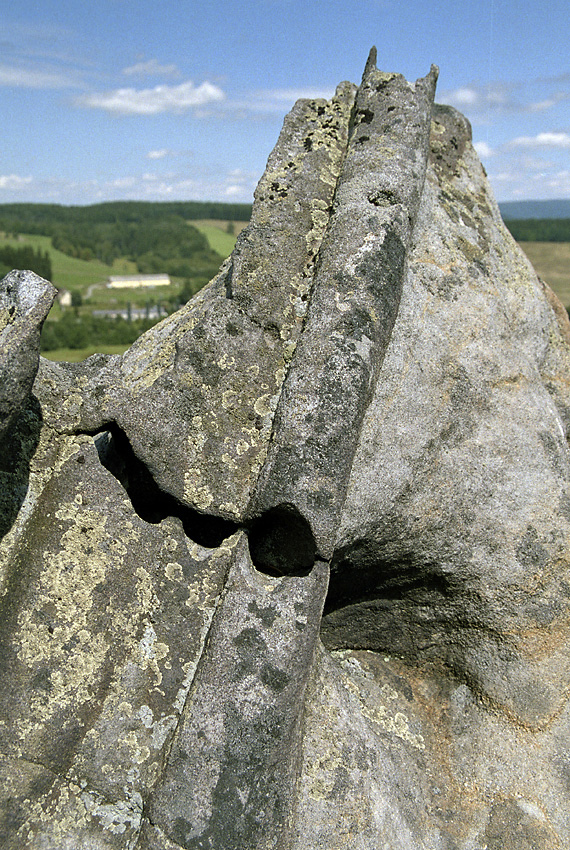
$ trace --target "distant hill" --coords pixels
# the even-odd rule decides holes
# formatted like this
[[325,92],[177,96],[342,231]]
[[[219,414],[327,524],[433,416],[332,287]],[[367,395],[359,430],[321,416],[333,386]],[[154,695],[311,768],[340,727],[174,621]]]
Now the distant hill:
[[506,220],[529,219],[545,219],[566,218],[570,219],[570,199],[559,199],[557,200],[535,200],[504,202],[499,204],[502,217]]

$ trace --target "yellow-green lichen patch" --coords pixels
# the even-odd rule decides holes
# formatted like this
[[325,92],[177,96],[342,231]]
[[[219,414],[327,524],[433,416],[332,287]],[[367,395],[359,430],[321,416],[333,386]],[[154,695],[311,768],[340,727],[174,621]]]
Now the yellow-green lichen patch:
[[2,307],[0,310],[0,332],[6,328],[8,324],[12,323],[14,319],[14,311],[7,307]]
[[[134,836],[140,828],[142,816],[142,795],[133,792],[125,799],[111,802],[105,799],[97,792],[70,780],[55,788],[44,798],[39,800],[30,807],[28,820],[17,830],[24,846],[71,848],[74,841],[76,847],[101,846],[99,837],[100,829],[113,835],[125,835],[125,846],[130,846]],[[112,846],[118,846],[113,842]]]
[[275,401],[269,393],[267,393],[257,398],[253,406],[255,411],[258,415],[263,417],[270,414],[275,405]]
[[179,563],[175,562],[170,562],[166,564],[165,570],[165,574],[170,581],[183,581],[184,577],[182,567]]
[[[46,663],[51,671],[50,699],[47,703],[39,696],[33,698],[32,713],[38,724],[46,721],[54,709],[61,709],[73,703],[85,703],[93,697],[91,686],[108,648],[105,640],[90,641],[90,627],[89,616],[94,588],[105,580],[109,564],[109,551],[103,544],[106,540],[105,526],[107,519],[104,513],[83,508],[79,493],[79,498],[65,504],[56,512],[56,518],[71,523],[61,538],[61,549],[56,552],[45,552],[44,567],[39,578],[36,607],[22,612],[19,617],[17,637],[20,661],[31,668]],[[123,543],[117,539],[113,558],[120,563],[125,551]],[[43,621],[37,615],[45,611]]]
[[214,500],[214,498],[207,484],[208,478],[204,471],[197,468],[193,468],[184,473],[184,494],[186,501],[202,510],[207,510]]
[[335,787],[339,770],[343,767],[343,754],[340,740],[336,741],[331,737],[327,742],[324,753],[318,756],[311,763],[306,765],[305,781],[307,785],[307,792],[313,800],[325,800],[330,799]]

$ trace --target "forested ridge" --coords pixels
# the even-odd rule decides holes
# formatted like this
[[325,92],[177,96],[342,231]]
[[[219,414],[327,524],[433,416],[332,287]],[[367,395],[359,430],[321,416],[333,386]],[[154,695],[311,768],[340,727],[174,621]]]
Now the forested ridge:
[[13,269],[24,269],[31,270],[42,277],[47,280],[51,280],[52,276],[52,266],[48,251],[35,250],[32,246],[28,245],[17,246],[11,245],[0,246],[0,277],[4,276]]
[[546,219],[536,219],[515,219],[509,220],[505,219],[505,224],[517,242],[570,242],[570,218]]
[[[51,248],[73,259],[84,261],[83,268],[91,268],[91,261],[98,260],[108,268],[106,275],[126,261],[129,270],[145,274],[168,273],[172,280],[171,288],[156,293],[146,290],[132,291],[128,295],[106,294],[102,283],[92,290],[79,278],[66,286],[71,290],[72,308],[61,308],[46,322],[42,336],[42,350],[79,349],[91,345],[128,345],[162,315],[174,311],[216,274],[222,259],[192,222],[221,221],[225,232],[233,232],[235,222],[249,221],[252,205],[209,202],[154,202],[123,201],[71,207],[52,204],[0,204],[0,235],[4,235],[4,244],[0,243],[0,277],[13,268],[29,269],[52,281],[52,260],[62,255],[51,252]],[[514,237],[520,243],[570,243],[570,218],[550,219],[513,219],[504,221]],[[24,243],[27,235],[37,238],[36,247]],[[550,280],[546,271],[543,278]]]
[[155,220],[171,216],[177,216],[186,220],[217,219],[232,221],[247,221],[251,216],[251,204],[237,204],[218,202],[199,202],[195,201],[181,202],[117,201],[85,206],[66,206],[55,204],[16,203],[10,204],[0,204],[0,230],[11,230],[16,229],[21,232],[36,233],[45,233],[44,227],[59,224],[84,223],[112,223],[118,221],[140,222],[144,220]]
[[[66,206],[54,204],[0,204],[0,230],[9,233],[24,233],[50,236],[63,245],[76,250],[76,256],[81,256],[81,250],[90,251],[93,256],[109,254],[110,233],[119,226],[122,232],[116,237],[116,241],[132,245],[134,227],[169,221],[188,222],[207,219],[225,220],[229,222],[248,221],[251,216],[251,205],[215,202],[182,201],[178,202],[118,201],[85,206]],[[505,223],[517,241],[570,241],[570,218],[505,218]],[[96,229],[96,238],[91,232]]]
[[50,204],[16,204],[0,205],[0,229],[3,233],[41,235],[50,237],[54,248],[69,256],[87,261],[96,259],[110,266],[116,258],[127,258],[135,262],[139,273],[165,272],[175,277],[187,277],[199,274],[209,275],[219,265],[219,258],[209,247],[207,240],[189,221],[207,218],[221,218],[229,222],[249,220],[252,206],[241,204],[186,202],[161,203],[132,201],[128,202],[112,202],[84,207],[67,207]]

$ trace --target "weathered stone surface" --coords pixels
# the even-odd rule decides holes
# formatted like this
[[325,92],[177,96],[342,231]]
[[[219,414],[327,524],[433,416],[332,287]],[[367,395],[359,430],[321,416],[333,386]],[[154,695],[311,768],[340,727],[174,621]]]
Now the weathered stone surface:
[[[257,190],[252,222],[240,235],[236,249],[215,280],[180,311],[140,338],[121,360],[115,357],[103,369],[99,361],[78,369],[43,365],[41,380],[47,385],[55,385],[52,410],[46,414],[59,428],[96,430],[109,421],[118,423],[160,487],[187,505],[241,522],[266,455],[275,407],[303,322],[312,285],[314,263],[325,231],[341,165],[344,159],[355,87],[342,83],[332,101],[300,101],[287,118],[279,140]],[[70,388],[65,411],[60,410],[59,395],[62,380]]]
[[318,638],[322,608],[328,584],[328,569],[322,563],[305,578],[270,579],[254,570],[250,561],[246,539],[242,539],[209,635],[198,681],[186,705],[184,717],[171,750],[169,763],[149,806],[149,821],[162,832],[185,848],[218,847],[234,850],[247,846],[277,847],[286,844],[290,827],[291,791],[295,784],[299,757],[300,714],[298,708],[302,704]]
[[368,409],[355,461],[334,563],[325,629],[329,645],[351,645],[355,628],[356,645],[446,664],[484,697],[533,728],[544,725],[559,712],[570,678],[570,658],[567,652],[569,601],[566,591],[570,521],[566,505],[569,471],[565,424],[556,403],[567,405],[567,384],[552,393],[543,370],[554,348],[560,376],[570,375],[567,344],[541,284],[508,235],[485,189],[484,173],[468,143],[467,129],[451,110],[439,110],[434,121],[434,138],[453,134],[465,152],[452,169],[435,158],[425,186],[416,244],[409,258],[408,275],[398,317],[374,399]]
[[53,286],[30,271],[25,272],[11,271],[0,283],[0,440],[30,394],[39,363],[39,340],[42,324],[53,302],[56,292]]
[[[467,121],[450,107],[432,106],[435,70],[415,84],[377,71],[372,53],[359,88],[343,83],[332,101],[300,101],[287,119],[256,195],[252,222],[217,278],[183,309],[147,333],[122,357],[95,356],[81,364],[41,363],[31,394],[32,362],[7,429],[3,459],[0,556],[0,845],[8,850],[317,850],[497,850],[570,848],[569,680],[570,520],[570,324],[563,308],[538,278],[505,229],[474,150]],[[34,340],[46,311],[37,310],[21,327]]]
[[373,389],[398,310],[406,259],[424,182],[436,71],[412,86],[401,76],[377,71],[372,54],[356,98],[347,153],[337,187],[332,216],[321,249],[306,326],[287,377],[276,415],[273,439],[252,506],[255,514],[284,503],[294,505],[310,523],[319,554],[327,560],[331,557],[361,422]]

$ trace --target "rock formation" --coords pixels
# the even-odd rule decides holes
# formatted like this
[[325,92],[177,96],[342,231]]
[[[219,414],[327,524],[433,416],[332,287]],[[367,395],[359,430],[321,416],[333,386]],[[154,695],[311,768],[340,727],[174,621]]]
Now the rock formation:
[[467,120],[450,107],[433,105],[436,69],[414,84],[378,70],[372,53],[359,88],[344,82],[331,100],[299,101],[289,115],[256,193],[252,220],[217,277],[182,309],[146,333],[122,356],[95,356],[77,365],[38,360],[38,335],[54,292],[31,273],[11,273],[0,296],[1,418],[0,666],[0,843],[4,850],[379,850],[518,850],[570,848],[569,680],[570,534],[570,328],[566,315],[506,231],[475,152]]

